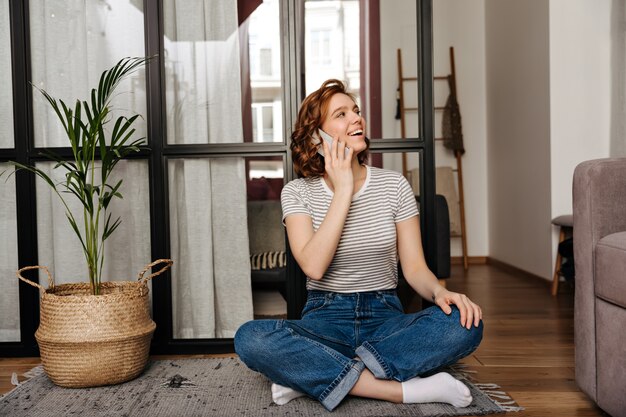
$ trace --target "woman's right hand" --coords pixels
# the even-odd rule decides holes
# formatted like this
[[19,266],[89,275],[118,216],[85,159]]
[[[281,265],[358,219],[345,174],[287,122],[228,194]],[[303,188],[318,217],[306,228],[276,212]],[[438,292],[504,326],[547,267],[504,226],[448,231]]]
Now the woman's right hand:
[[323,140],[325,167],[325,171],[332,185],[333,192],[337,194],[345,193],[352,196],[354,189],[354,185],[352,167],[353,150],[349,148],[348,153],[345,152],[346,146],[344,142],[339,142],[338,138],[334,138],[332,142],[332,146],[329,146],[327,142]]
[[314,280],[322,279],[334,256],[339,243],[350,206],[354,187],[352,168],[353,149],[345,153],[345,143],[339,143],[338,138],[334,138],[330,146],[326,141],[322,141],[324,152],[325,174],[324,179],[333,190],[333,197],[324,219],[318,229],[314,231],[311,217],[307,215],[294,215],[285,217],[285,222],[289,243],[293,254],[297,262],[308,277]]

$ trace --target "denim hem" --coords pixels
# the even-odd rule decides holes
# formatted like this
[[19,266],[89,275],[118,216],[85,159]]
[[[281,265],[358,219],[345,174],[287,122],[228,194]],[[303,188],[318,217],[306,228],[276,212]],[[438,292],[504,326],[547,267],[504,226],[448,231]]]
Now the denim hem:
[[391,378],[391,373],[389,369],[383,360],[373,347],[367,342],[365,342],[354,351],[372,373],[377,379],[383,379],[387,380]]
[[361,361],[352,361],[346,365],[340,374],[329,386],[320,397],[319,402],[329,411],[333,411],[348,394],[358,380],[365,366]]

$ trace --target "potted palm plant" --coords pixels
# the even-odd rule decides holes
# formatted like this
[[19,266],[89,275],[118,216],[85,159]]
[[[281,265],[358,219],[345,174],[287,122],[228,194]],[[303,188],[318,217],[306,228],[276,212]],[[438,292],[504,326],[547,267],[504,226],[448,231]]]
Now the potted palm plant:
[[[122,180],[111,182],[111,174],[118,163],[131,153],[140,151],[145,138],[135,138],[134,124],[140,115],[120,116],[113,122],[111,114],[111,100],[116,89],[122,80],[146,64],[150,58],[123,58],[116,65],[102,73],[97,88],[92,89],[89,101],[76,100],[73,107],[49,95],[46,91],[38,89],[53,109],[64,129],[72,151],[72,160],[67,160],[48,150],[45,155],[57,163],[53,167],[64,171],[64,181],[56,182],[38,167],[12,162],[15,168],[32,172],[48,184],[63,204],[68,222],[80,243],[87,265],[89,282],[56,285],[47,268],[42,266],[28,266],[17,271],[18,278],[41,290],[40,324],[35,334],[40,350],[44,370],[56,384],[68,387],[85,387],[119,383],[137,377],[143,370],[147,362],[151,337],[156,327],[149,314],[148,281],[168,269],[172,265],[172,260],[157,260],[142,270],[137,281],[102,282],[102,270],[105,258],[104,243],[121,224],[121,217],[114,218],[109,209],[112,199],[121,198]],[[23,277],[21,273],[31,269],[41,269],[48,275],[48,289]],[[80,201],[80,210],[73,212],[67,202],[69,197]],[[163,263],[161,270],[146,277],[144,275],[150,268]]]

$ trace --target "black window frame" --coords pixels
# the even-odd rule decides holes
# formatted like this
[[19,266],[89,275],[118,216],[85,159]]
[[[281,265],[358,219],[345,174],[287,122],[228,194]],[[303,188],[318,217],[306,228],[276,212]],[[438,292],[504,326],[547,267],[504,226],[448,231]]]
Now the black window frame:
[[[168,258],[170,254],[167,161],[172,158],[281,156],[286,163],[285,182],[295,179],[288,144],[291,127],[296,118],[299,104],[304,96],[303,38],[302,34],[304,0],[280,0],[283,121],[283,143],[249,143],[193,145],[167,145],[166,128],[164,62],[161,58],[150,61],[146,69],[147,113],[147,135],[150,149],[133,155],[133,159],[147,160],[149,166],[151,259]],[[419,152],[422,240],[427,263],[435,266],[436,253],[434,217],[435,173],[434,148],[434,125],[432,51],[432,0],[415,0],[417,5],[418,41],[419,137],[403,139],[371,139],[372,152]],[[34,147],[30,51],[29,0],[9,0],[15,147],[10,149],[0,149],[0,163],[12,160],[27,164],[45,160],[40,149]],[[226,353],[234,351],[233,339],[172,339],[171,275],[167,273],[153,282],[153,318],[157,325],[151,348],[152,354]],[[35,176],[25,171],[19,171],[15,178],[18,237],[18,266],[38,265],[36,218]],[[39,351],[34,335],[39,323],[39,294],[30,286],[20,281],[19,287],[20,323],[21,340],[17,342],[0,342],[0,357],[39,356]],[[144,0],[145,55],[163,57],[163,9],[161,0]],[[298,318],[306,298],[305,279],[286,245],[288,253],[287,282],[288,318]],[[54,148],[55,152],[67,158],[71,157],[70,148]],[[38,282],[37,272],[27,275],[29,279]]]

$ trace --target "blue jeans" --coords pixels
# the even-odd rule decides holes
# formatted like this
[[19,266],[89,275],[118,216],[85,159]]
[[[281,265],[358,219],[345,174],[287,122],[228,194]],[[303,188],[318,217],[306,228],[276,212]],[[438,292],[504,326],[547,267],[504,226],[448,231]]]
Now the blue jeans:
[[351,390],[366,366],[379,379],[404,381],[453,363],[475,351],[482,338],[482,324],[469,330],[461,326],[459,310],[454,306],[451,314],[447,315],[437,306],[412,314],[404,314],[400,301],[393,290],[344,294],[310,290],[301,320],[254,320],[241,325],[235,336],[235,349],[240,358],[250,369],[262,373],[272,381],[304,393],[320,401],[325,408],[332,411]]

